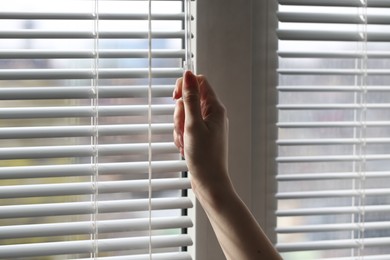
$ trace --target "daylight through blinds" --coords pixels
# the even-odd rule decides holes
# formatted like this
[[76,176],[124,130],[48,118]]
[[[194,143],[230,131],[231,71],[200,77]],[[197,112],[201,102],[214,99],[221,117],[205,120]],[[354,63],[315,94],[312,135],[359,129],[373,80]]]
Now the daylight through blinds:
[[390,253],[390,188],[390,166],[388,162],[390,157],[390,90],[389,86],[390,78],[390,8],[389,1],[371,0],[364,1],[356,0],[325,1],[309,0],[279,0],[279,28],[277,33],[279,38],[278,133],[278,188],[277,197],[278,203],[277,218],[278,248],[283,254],[284,259],[390,259]]
[[190,188],[189,180],[181,173],[187,170],[173,142],[173,108],[172,93],[176,79],[182,75],[186,55],[185,39],[192,34],[185,32],[187,16],[184,12],[184,0],[157,1],[139,0],[14,0],[2,5],[0,13],[0,116],[0,259],[137,259],[159,259],[190,260],[191,256],[185,249],[193,243],[186,230],[194,225],[185,210],[193,206],[185,191]]

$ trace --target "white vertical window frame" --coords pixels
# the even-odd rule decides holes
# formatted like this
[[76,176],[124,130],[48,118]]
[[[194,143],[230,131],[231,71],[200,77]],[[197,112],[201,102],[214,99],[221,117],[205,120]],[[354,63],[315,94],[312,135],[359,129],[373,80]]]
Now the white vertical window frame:
[[279,0],[280,8],[278,15],[280,22],[278,33],[280,41],[279,55],[280,59],[279,74],[279,128],[278,187],[278,249],[284,253],[285,259],[388,259],[390,254],[388,247],[390,240],[388,221],[389,200],[388,185],[389,177],[386,162],[388,155],[388,127],[387,120],[389,70],[388,63],[389,22],[388,17],[389,1],[333,1]]
[[[271,239],[275,238],[275,182],[275,133],[276,113],[275,109],[276,99],[276,54],[277,38],[275,32],[277,24],[276,12],[277,4],[274,0],[223,0],[219,1],[197,0],[197,7],[196,68],[198,73],[205,75],[213,86],[226,107],[229,118],[229,172],[234,185],[238,193],[251,210]],[[196,204],[196,226],[194,227],[197,259],[210,259],[221,260],[226,259],[221,250],[206,216],[198,204]]]
[[[171,97],[176,78],[182,75],[182,65],[185,58],[184,39],[187,35],[184,30],[184,1],[152,1],[150,14],[145,1],[37,1],[33,2],[18,0],[9,4],[0,11],[0,33],[2,40],[0,55],[1,66],[0,71],[1,164],[0,173],[0,258],[47,259],[192,259],[190,254],[182,250],[193,244],[192,239],[182,231],[192,227],[192,220],[180,212],[193,206],[191,201],[180,192],[190,188],[189,180],[180,174],[187,169],[172,141],[172,121],[173,105]],[[151,35],[145,25],[150,17],[152,21]],[[150,72],[144,61],[149,58],[153,67]],[[152,36],[150,52],[145,43]],[[147,86],[147,79],[151,72],[152,85]],[[172,9],[164,9],[164,4]],[[147,137],[150,128],[152,135]]]

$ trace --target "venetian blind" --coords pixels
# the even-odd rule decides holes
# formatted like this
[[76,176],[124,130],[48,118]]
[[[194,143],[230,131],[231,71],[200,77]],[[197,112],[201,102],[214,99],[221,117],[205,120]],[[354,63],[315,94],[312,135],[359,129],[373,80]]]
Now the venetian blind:
[[0,15],[0,164],[0,259],[7,259],[165,259],[186,260],[191,259],[185,248],[193,243],[185,230],[193,225],[185,211],[193,204],[184,194],[191,185],[182,173],[187,169],[172,141],[174,103],[172,93],[176,79],[183,74],[183,62],[186,56],[185,41],[190,34],[185,32],[185,23],[189,16],[184,10],[184,0],[157,1],[137,0],[12,0],[2,4]]
[[390,173],[389,169],[390,147],[390,87],[390,46],[390,1],[372,0],[361,1],[357,0],[279,0],[279,87],[279,103],[278,176],[278,211],[278,249],[285,254],[283,259],[390,259]]

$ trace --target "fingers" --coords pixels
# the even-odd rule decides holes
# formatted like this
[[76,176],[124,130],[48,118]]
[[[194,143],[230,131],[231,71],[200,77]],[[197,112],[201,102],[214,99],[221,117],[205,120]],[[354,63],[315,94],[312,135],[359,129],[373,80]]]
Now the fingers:
[[186,71],[183,82],[182,87],[182,97],[184,105],[185,115],[185,124],[191,124],[195,122],[199,122],[202,121],[201,109],[200,100],[200,94],[198,82],[197,77],[189,71]]
[[178,148],[182,151],[184,144],[183,134],[184,132],[184,123],[185,119],[184,106],[183,102],[181,99],[177,100],[174,112],[174,142],[177,148]]

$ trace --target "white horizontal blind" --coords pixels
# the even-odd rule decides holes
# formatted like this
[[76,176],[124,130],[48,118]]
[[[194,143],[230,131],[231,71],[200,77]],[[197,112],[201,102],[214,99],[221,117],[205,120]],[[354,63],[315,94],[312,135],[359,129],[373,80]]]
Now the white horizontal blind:
[[390,19],[390,1],[372,0],[363,1],[357,0],[279,0],[279,79],[278,91],[279,95],[278,145],[279,149],[277,182],[278,215],[278,248],[283,254],[284,259],[390,259],[390,166],[388,162],[390,157],[390,115],[389,111],[390,97]]
[[185,25],[184,0],[33,0],[12,0],[4,2],[0,11],[0,186],[0,259],[138,259],[157,259],[188,260],[192,258],[185,249],[193,243],[185,230],[193,225],[185,210],[193,205],[185,194],[190,185],[189,181],[182,173],[187,169],[172,141],[174,103],[172,93],[176,79],[182,75],[185,56]]

